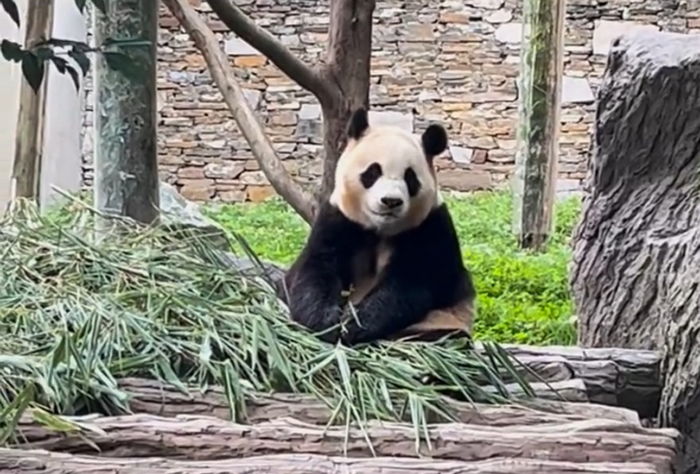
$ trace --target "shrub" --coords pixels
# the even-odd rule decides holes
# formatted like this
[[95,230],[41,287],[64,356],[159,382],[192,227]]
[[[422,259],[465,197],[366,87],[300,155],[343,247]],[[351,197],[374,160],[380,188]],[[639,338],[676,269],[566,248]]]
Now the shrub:
[[[475,326],[475,337],[495,341],[534,344],[575,344],[575,329],[570,319],[573,309],[568,289],[569,238],[579,212],[579,199],[572,197],[557,203],[555,232],[546,251],[541,253],[521,251],[511,231],[512,202],[510,194],[503,192],[483,192],[464,196],[446,196],[459,236],[465,261],[474,277],[478,294],[478,314]],[[308,226],[281,200],[273,199],[259,204],[234,204],[207,208],[207,213],[224,226],[241,234],[261,258],[284,264],[290,264],[300,251],[308,232]]]

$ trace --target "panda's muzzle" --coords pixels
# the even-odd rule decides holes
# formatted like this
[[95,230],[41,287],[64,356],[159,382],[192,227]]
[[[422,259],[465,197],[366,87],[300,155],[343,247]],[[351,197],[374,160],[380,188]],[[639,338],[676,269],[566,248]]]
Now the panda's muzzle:
[[390,210],[393,210],[403,205],[403,199],[394,197],[382,197],[380,200],[383,206]]

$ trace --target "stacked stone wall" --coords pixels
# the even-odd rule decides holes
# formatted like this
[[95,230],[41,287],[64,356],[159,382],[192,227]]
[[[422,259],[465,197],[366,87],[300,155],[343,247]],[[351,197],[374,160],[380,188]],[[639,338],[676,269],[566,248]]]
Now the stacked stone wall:
[[[452,146],[437,162],[442,187],[463,191],[492,188],[507,181],[513,170],[518,98],[517,83],[521,29],[521,3],[511,0],[378,0],[373,35],[371,102],[373,122],[394,123],[419,134],[428,121],[440,121],[448,128]],[[164,180],[177,186],[184,196],[199,201],[260,201],[273,193],[207,72],[205,61],[171,15],[163,8],[160,19],[158,92],[160,169]],[[604,68],[610,39],[621,32],[646,28],[689,33],[700,27],[698,0],[569,0],[567,8],[558,187],[562,191],[578,189],[586,170],[595,109],[594,98]],[[257,111],[287,168],[301,182],[313,184],[319,179],[322,158],[320,109],[313,98],[217,20],[205,2],[191,0],[216,33],[250,102]],[[237,4],[311,66],[322,61],[328,26],[328,0],[239,0]],[[87,186],[92,182],[91,156],[92,94],[88,80],[88,96],[84,125],[84,181]]]

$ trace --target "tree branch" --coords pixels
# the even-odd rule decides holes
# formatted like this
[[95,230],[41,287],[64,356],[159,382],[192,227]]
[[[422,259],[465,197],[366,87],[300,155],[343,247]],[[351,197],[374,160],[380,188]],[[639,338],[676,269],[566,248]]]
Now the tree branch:
[[226,26],[265,56],[290,78],[315,95],[321,103],[329,103],[339,98],[339,92],[336,88],[323,78],[319,72],[310,67],[292,53],[272,35],[257,25],[231,0],[207,0],[212,9]]
[[190,5],[188,0],[164,0],[164,3],[187,31],[204,57],[209,67],[209,71],[222,94],[237,124],[247,141],[262,170],[276,191],[308,222],[312,221],[315,211],[315,203],[311,195],[304,190],[286,171],[256,116],[244,96],[241,88],[237,82],[227,59],[224,55],[217,40],[212,32]]

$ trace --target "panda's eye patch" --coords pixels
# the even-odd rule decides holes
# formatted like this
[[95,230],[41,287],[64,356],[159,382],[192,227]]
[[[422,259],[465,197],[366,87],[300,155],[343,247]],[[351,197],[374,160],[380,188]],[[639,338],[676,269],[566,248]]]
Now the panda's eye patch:
[[373,186],[378,179],[382,176],[382,170],[381,166],[377,163],[373,163],[360,175],[360,179],[363,186],[367,189]]
[[421,187],[421,184],[413,168],[408,167],[404,174],[404,180],[406,183],[409,194],[410,197],[414,197],[419,191]]

